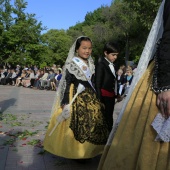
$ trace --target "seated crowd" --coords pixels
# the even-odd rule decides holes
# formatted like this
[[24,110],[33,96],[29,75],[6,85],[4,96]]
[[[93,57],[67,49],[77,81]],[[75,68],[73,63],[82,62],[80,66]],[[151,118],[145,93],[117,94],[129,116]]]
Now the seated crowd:
[[28,88],[43,90],[43,89],[55,91],[57,90],[57,87],[62,76],[61,71],[62,73],[62,70],[59,65],[57,68],[55,64],[51,67],[47,67],[43,69],[38,69],[36,66],[32,67],[26,67],[22,68],[22,67],[18,65],[14,68],[7,68],[3,66],[4,67],[0,68],[0,85],[8,85],[15,86],[19,87],[20,86]]
[[[59,83],[62,76],[61,71],[62,73],[62,70],[59,65],[58,68],[54,63],[52,67],[47,67],[42,69],[38,69],[36,66],[32,67],[22,67],[18,65],[17,64],[16,68],[0,68],[0,85],[10,85],[19,87],[20,86],[28,88],[43,90],[44,89],[49,90],[56,91]],[[117,94],[121,95],[122,96],[126,96],[128,92],[130,86],[133,79],[134,74],[137,68],[133,68],[129,66],[125,67],[127,66],[122,65],[118,70],[116,73],[117,73]]]

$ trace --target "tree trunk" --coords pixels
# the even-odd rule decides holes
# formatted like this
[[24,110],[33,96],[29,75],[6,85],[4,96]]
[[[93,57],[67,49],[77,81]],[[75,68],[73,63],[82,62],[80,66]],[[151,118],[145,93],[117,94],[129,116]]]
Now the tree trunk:
[[129,38],[127,34],[126,37],[126,43],[125,56],[125,60],[126,66],[128,66],[129,56]]

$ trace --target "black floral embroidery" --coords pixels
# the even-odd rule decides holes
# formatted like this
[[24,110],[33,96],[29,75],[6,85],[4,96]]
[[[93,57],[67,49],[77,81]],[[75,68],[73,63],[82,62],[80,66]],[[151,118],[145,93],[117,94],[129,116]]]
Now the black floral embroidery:
[[80,143],[84,143],[85,141],[98,145],[106,144],[109,134],[108,126],[105,120],[104,115],[104,108],[96,97],[96,95],[92,89],[90,88],[85,88],[87,89],[78,96],[73,104],[72,109],[72,114],[70,126],[74,134],[75,139],[79,141]]

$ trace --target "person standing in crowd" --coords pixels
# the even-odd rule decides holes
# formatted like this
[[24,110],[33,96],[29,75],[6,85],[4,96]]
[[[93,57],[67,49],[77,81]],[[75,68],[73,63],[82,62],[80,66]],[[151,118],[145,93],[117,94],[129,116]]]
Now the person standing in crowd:
[[115,100],[115,98],[117,94],[117,90],[116,85],[117,87],[116,79],[117,75],[116,74],[115,68],[113,63],[117,58],[119,52],[116,44],[111,42],[109,42],[105,44],[104,49],[103,48],[104,57],[101,57],[99,62],[96,64],[95,79],[95,86],[97,94],[97,96],[100,100],[105,106],[105,116],[108,123],[109,129],[111,131],[113,124],[113,115]]
[[[154,22],[141,57],[129,91],[114,127],[110,135],[106,146],[98,167],[99,170],[170,170],[170,154],[169,150],[170,146],[170,134],[169,130],[170,124],[170,85],[170,17],[170,0],[166,0],[162,2],[156,18]],[[154,61],[151,60],[154,55]],[[158,42],[156,47],[156,42]]]
[[[62,75],[56,95],[56,97],[52,111],[52,115],[44,141],[44,149],[53,154],[63,157],[83,161],[101,154],[103,150],[109,134],[107,123],[103,116],[103,107],[97,98],[96,95],[92,80],[94,74],[95,68],[93,61],[91,57],[92,49],[92,43],[91,39],[85,36],[80,36],[75,42],[70,49],[66,62],[63,68]],[[74,95],[75,99],[71,105]],[[56,123],[59,123],[55,130]]]
[[117,94],[121,96],[123,91],[123,89],[124,77],[123,70],[119,68],[119,70],[117,72],[117,80],[116,78],[117,84]]
[[56,91],[57,89],[62,76],[61,69],[58,69],[56,73],[56,74],[55,78],[51,81],[51,90],[52,90]]
[[130,67],[126,69],[126,72],[124,76],[123,85],[123,95],[126,96],[127,95],[131,84],[133,79],[133,72],[131,68]]

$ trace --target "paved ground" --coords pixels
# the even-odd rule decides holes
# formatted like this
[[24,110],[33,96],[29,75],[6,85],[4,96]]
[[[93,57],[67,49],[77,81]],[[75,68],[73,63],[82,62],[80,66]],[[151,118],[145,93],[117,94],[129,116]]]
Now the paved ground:
[[[100,157],[94,158],[85,164],[81,164],[76,162],[72,160],[65,159],[51,154],[44,151],[42,147],[42,143],[46,130],[55,94],[54,91],[39,90],[35,90],[27,88],[11,86],[4,86],[0,85],[0,170],[88,170],[96,170],[100,159]],[[115,108],[114,119],[116,119],[118,113],[123,103],[118,103]]]

